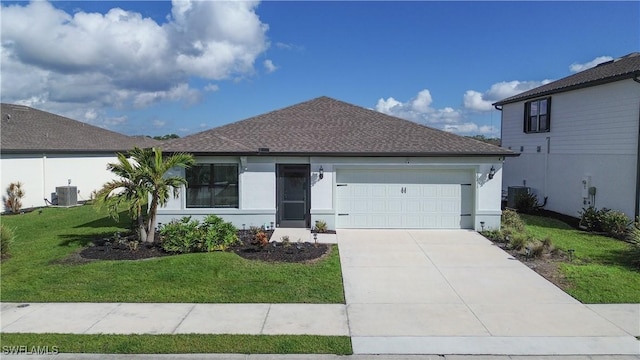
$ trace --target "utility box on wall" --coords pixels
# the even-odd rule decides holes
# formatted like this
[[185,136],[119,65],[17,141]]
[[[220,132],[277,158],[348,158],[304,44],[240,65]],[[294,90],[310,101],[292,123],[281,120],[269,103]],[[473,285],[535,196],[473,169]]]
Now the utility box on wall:
[[530,193],[530,189],[529,187],[521,186],[510,186],[509,188],[508,186],[507,201],[507,207],[511,208],[515,208],[516,206],[516,200],[521,194],[526,195]]
[[57,201],[57,205],[62,206],[70,206],[77,205],[77,186],[64,186],[62,187],[56,187]]

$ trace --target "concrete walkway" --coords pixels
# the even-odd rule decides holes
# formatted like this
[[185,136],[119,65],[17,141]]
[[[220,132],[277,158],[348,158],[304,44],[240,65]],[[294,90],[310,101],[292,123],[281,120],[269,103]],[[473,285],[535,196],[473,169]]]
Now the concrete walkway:
[[[384,230],[339,230],[338,237],[348,315],[354,353],[359,354],[486,354],[525,355],[601,354],[640,354],[640,343],[626,331],[571,297],[480,235],[472,231]],[[626,327],[632,328],[634,319],[640,324],[638,308],[622,310],[617,316],[631,316]]]
[[286,334],[306,335],[349,336],[345,307],[341,304],[190,304],[186,303],[168,304],[138,303],[32,303],[28,304],[2,303],[0,311],[0,326],[3,333],[64,333],[87,334],[233,334],[279,335]]

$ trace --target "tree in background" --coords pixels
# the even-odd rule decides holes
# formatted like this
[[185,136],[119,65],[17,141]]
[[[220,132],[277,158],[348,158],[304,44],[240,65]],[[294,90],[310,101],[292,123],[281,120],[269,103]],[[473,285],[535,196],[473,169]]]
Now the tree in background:
[[[155,240],[155,231],[158,206],[165,206],[172,192],[175,199],[179,196],[179,188],[186,183],[185,178],[178,176],[165,176],[169,170],[176,167],[187,168],[195,163],[193,156],[188,154],[179,153],[164,157],[160,148],[142,149],[136,147],[127,154],[118,153],[118,163],[108,163],[107,169],[117,175],[119,179],[108,182],[97,192],[96,199],[98,206],[106,206],[114,219],[118,218],[118,211],[121,206],[127,206],[132,217],[136,222],[139,239],[152,244]],[[144,218],[143,207],[150,200],[146,219]]]

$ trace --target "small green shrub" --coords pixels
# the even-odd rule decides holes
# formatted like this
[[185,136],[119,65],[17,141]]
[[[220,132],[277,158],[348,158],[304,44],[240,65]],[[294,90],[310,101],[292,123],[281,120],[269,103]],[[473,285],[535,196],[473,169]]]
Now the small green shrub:
[[196,220],[191,220],[190,215],[177,220],[175,219],[168,223],[161,226],[159,232],[161,236],[161,246],[165,251],[175,253],[187,253],[195,251],[201,238],[201,233],[199,230],[199,222]]
[[603,208],[599,210],[593,207],[583,208],[579,213],[581,217],[580,221],[580,225],[592,232],[602,232],[606,233],[610,236],[620,239],[624,239],[627,234],[629,225],[631,221],[625,214],[619,211],[606,208]]
[[525,249],[529,249],[529,256],[533,258],[538,258],[542,256],[544,254],[545,250],[545,246],[544,246],[543,242],[536,240],[531,240],[525,245]]
[[3,224],[0,224],[0,254],[2,258],[7,257],[10,253],[10,248],[15,239],[15,233],[13,229]]
[[291,247],[291,243],[290,238],[288,235],[285,235],[281,237],[281,242],[284,247],[287,248]]
[[513,234],[508,237],[508,248],[518,251],[522,250],[526,245],[529,239],[528,238],[526,234],[522,233],[515,233],[517,234]]
[[231,223],[225,222],[220,218],[214,215],[209,215],[204,219],[202,224],[197,220],[191,220],[190,215],[179,220],[173,220],[167,224],[163,224],[160,229],[160,233],[162,238],[162,246],[165,251],[177,253],[202,252],[209,252],[219,250],[224,250],[238,241],[237,230]]
[[525,224],[516,211],[510,210],[503,210],[501,219],[502,223],[502,227],[505,228],[514,230],[516,232],[523,232],[525,229]]
[[538,209],[539,205],[536,195],[532,193],[519,193],[515,199],[515,206],[518,211],[524,213],[531,213]]
[[495,242],[499,242],[501,243],[506,242],[505,236],[506,236],[505,232],[501,231],[503,230],[491,229],[493,230],[486,230],[480,233],[482,234],[482,235],[491,240]]
[[627,232],[628,227],[631,221],[623,212],[615,210],[610,210],[602,214],[600,221],[602,230],[611,236],[619,239],[623,239]]
[[326,233],[328,229],[327,223],[324,221],[320,220],[315,222],[315,231],[318,233]]

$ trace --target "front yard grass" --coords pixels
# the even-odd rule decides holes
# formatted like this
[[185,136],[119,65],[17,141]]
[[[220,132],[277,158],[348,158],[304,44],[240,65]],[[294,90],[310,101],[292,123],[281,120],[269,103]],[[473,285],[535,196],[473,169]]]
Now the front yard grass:
[[165,354],[188,353],[231,353],[254,354],[330,354],[347,355],[352,353],[350,337],[344,336],[300,336],[278,335],[273,336],[257,335],[202,335],[198,334],[178,335],[83,335],[61,334],[18,334],[4,333],[0,340],[0,346],[5,352],[18,351],[20,346],[26,346],[26,350],[30,351],[34,348],[43,351],[67,353],[99,353],[122,354]]
[[69,261],[70,256],[95,239],[126,230],[130,221],[124,212],[117,223],[91,206],[85,205],[72,208],[48,208],[21,215],[1,216],[2,223],[16,229],[16,239],[11,248],[11,258],[2,261],[1,268],[0,300],[6,302],[161,302],[218,303],[345,303],[337,245],[326,259],[311,264],[269,263],[245,260],[232,253],[222,252],[186,254],[135,261],[95,261],[84,263]]
[[640,303],[640,271],[632,266],[629,257],[630,244],[615,239],[578,230],[558,220],[545,217],[526,215],[520,215],[526,224],[526,232],[540,239],[551,238],[553,245],[566,253],[571,249],[575,250],[573,261],[560,263],[559,269],[569,283],[569,287],[563,289],[568,293],[583,303]]

